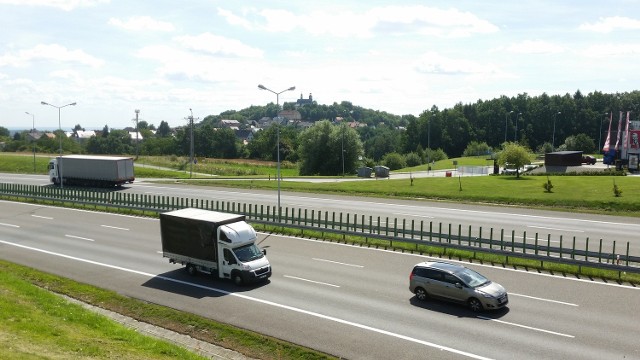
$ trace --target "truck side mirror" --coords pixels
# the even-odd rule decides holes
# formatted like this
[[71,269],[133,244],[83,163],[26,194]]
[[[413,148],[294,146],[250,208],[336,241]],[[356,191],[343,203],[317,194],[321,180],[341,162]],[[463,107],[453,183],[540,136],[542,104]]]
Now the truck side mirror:
[[267,253],[266,249],[263,249],[262,252],[266,257]]

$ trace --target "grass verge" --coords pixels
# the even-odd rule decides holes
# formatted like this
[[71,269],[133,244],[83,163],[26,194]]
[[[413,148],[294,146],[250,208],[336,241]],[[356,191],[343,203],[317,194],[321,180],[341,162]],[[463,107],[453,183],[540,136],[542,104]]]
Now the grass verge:
[[126,297],[113,292],[88,285],[12,263],[0,260],[0,357],[4,359],[49,358],[62,358],[66,359],[81,358],[104,359],[120,358],[133,359],[201,359],[203,358],[173,344],[141,335],[106,318],[67,301],[51,292],[63,294],[81,301],[131,317],[137,320],[175,331],[207,342],[238,351],[250,357],[264,359],[333,359],[328,355],[256,333],[220,323],[188,313]]

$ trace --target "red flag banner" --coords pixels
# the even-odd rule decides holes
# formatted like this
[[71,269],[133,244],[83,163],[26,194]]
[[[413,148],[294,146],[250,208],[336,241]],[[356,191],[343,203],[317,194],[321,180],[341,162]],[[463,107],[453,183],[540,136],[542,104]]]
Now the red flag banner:
[[619,118],[618,129],[616,139],[615,150],[618,151],[619,149],[619,148],[621,137],[623,113],[621,110],[619,113]]
[[613,113],[611,111],[610,116],[610,120],[607,134],[602,151],[606,153],[607,152],[609,151],[610,147],[611,131],[612,119],[612,115]]

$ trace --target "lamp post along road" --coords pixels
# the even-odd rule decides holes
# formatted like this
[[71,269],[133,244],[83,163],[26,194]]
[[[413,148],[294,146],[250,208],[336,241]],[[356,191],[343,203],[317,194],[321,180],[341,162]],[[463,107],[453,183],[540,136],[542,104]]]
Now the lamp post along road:
[[515,111],[511,111],[505,114],[505,133],[504,142],[508,141],[507,140],[507,120],[509,116],[510,118],[510,114],[511,114]]
[[36,171],[36,156],[35,127],[35,115],[28,112],[24,112],[28,115],[32,116],[32,128],[30,133],[31,133],[33,145],[33,168],[34,174]]
[[555,151],[555,135],[556,123],[556,119],[557,115],[561,114],[561,112],[558,112],[554,114],[553,123],[552,142],[552,151]]
[[600,130],[599,137],[598,149],[598,153],[602,153],[601,141],[602,135],[602,127],[603,123],[607,120],[607,115],[608,117],[609,113],[604,113],[605,119],[600,121],[600,125],[599,130]]
[[518,143],[518,124],[520,115],[522,115],[522,113],[520,111],[517,115],[515,126],[514,142]]
[[62,140],[61,117],[61,108],[69,106],[75,106],[77,102],[70,103],[62,106],[58,106],[42,101],[41,100],[41,104],[51,106],[58,109],[59,131],[59,156],[57,165],[58,169],[59,181],[61,189],[63,188],[63,170],[61,162],[62,152]]
[[[280,221],[281,208],[280,193],[281,193],[280,186],[280,177],[281,179],[280,170],[280,141],[279,137],[280,131],[280,122],[278,119],[277,130],[277,190],[278,192],[277,205],[278,221]],[[270,89],[259,83],[258,88],[261,90],[265,90],[274,93],[276,96],[278,110],[279,108],[279,95],[287,91],[291,91],[295,90],[295,85],[287,89],[277,92]]]

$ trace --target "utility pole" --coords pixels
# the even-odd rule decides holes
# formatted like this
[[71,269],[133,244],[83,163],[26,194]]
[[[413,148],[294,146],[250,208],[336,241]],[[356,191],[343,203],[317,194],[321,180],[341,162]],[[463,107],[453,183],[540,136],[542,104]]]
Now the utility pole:
[[138,160],[139,154],[139,128],[138,126],[140,109],[136,109],[135,111],[136,119],[135,117],[136,125],[136,160]]
[[[190,116],[185,119],[189,120],[190,132],[190,178],[192,178],[193,169],[194,157],[194,132],[193,134],[194,121],[193,112],[191,108],[190,107],[190,112],[191,112]],[[199,121],[199,118],[194,119]]]

